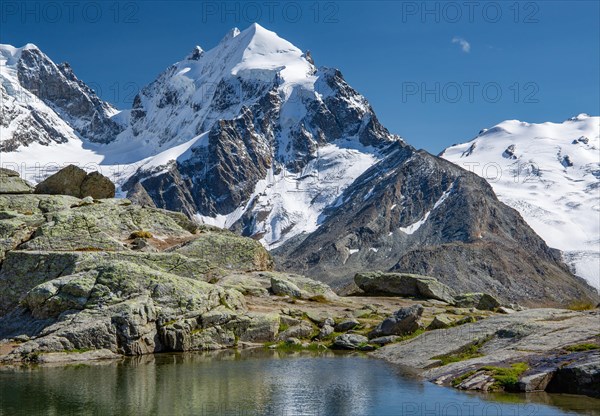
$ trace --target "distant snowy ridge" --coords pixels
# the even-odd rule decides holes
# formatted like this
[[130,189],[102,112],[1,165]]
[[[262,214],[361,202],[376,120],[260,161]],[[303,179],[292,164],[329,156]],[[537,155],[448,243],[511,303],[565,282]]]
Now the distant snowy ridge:
[[527,123],[515,120],[505,121],[487,130],[483,130],[476,138],[469,142],[452,146],[442,152],[441,156],[488,180],[501,201],[518,210],[530,226],[552,247],[560,249],[564,254],[565,261],[573,267],[576,274],[584,278],[595,287],[600,289],[600,117],[581,114],[561,123]]

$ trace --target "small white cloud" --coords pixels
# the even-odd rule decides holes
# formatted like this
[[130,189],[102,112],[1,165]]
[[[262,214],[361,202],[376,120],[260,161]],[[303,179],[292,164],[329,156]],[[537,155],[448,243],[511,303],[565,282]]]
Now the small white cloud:
[[452,39],[452,43],[456,43],[460,44],[461,48],[463,52],[468,53],[470,52],[471,46],[469,42],[465,39],[461,37],[456,36]]

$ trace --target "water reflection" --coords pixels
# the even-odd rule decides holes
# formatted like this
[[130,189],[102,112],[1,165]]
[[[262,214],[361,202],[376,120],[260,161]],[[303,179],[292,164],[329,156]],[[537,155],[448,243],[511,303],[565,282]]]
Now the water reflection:
[[[58,367],[25,368],[0,371],[0,415],[173,415],[276,415],[280,416],[311,415],[456,415],[564,415],[570,409],[586,410],[584,414],[600,414],[591,410],[599,404],[599,400],[585,399],[569,400],[569,396],[543,395],[473,395],[435,386],[398,374],[385,363],[358,355],[326,353],[282,353],[275,351],[247,350],[239,352],[172,354],[137,357],[120,361]],[[507,403],[508,398],[518,402]]]

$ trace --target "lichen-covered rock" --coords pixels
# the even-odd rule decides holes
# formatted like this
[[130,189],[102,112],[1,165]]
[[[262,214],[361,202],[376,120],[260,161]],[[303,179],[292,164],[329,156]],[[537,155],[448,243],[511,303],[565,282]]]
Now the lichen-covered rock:
[[69,209],[72,206],[80,203],[80,199],[74,197],[61,195],[38,195],[32,194],[10,195],[4,195],[0,194],[0,211],[15,211],[18,213],[26,215],[39,214]]
[[[243,296],[235,291],[229,291],[215,285],[155,270],[145,266],[122,261],[110,261],[91,265],[89,270],[44,282],[31,289],[24,298],[22,303],[27,312],[22,318],[24,327],[33,322],[45,320],[51,324],[33,334],[33,339],[20,346],[14,354],[29,351],[58,351],[83,348],[105,348],[119,354],[134,355],[160,351],[184,351],[199,347],[199,341],[192,342],[192,335],[195,330],[205,327],[216,327],[233,317],[245,313],[246,308]],[[12,318],[8,315],[0,319],[0,328],[15,328],[14,324],[3,326],[3,320]],[[0,338],[15,336],[6,329],[1,329]]]
[[434,299],[443,301],[449,303],[453,302],[454,291],[450,288],[432,277],[413,274],[403,273],[364,272],[356,274],[354,280],[357,286],[367,294],[379,295],[417,297],[427,299]]
[[328,285],[305,277],[292,274],[270,272],[262,274],[271,278],[271,289],[274,294],[278,295],[317,301],[331,301],[337,299],[337,296]]
[[277,277],[271,277],[271,289],[274,294],[280,296],[289,296],[295,298],[301,298],[301,292],[299,288],[293,283],[285,279]]
[[109,179],[98,172],[93,172],[89,174],[82,169],[74,165],[69,165],[50,176],[36,186],[35,193],[39,194],[62,195],[68,195],[80,198],[90,196],[96,199],[114,198],[115,194],[115,186]]
[[33,192],[33,187],[26,181],[18,177],[10,176],[0,176],[0,194],[29,194]]
[[360,349],[368,343],[368,338],[364,336],[357,334],[343,334],[337,337],[336,337],[332,345],[333,349],[338,349],[353,350]]
[[275,340],[279,331],[280,321],[279,313],[258,313],[254,312],[239,317],[227,323],[226,328],[233,330],[239,340],[243,342],[260,343],[271,342]]
[[85,306],[90,296],[98,275],[96,271],[92,270],[58,278],[41,284],[29,291],[22,302],[31,312],[33,317],[38,319],[51,318],[55,318],[63,312],[69,310],[82,310]]
[[233,330],[223,328],[218,326],[192,331],[191,336],[189,350],[215,350],[234,347],[236,344],[236,337]]
[[68,275],[75,272],[76,263],[80,257],[78,253],[61,252],[40,254],[35,252],[17,251],[8,251],[0,269],[0,316],[4,315],[10,310],[18,306],[20,299],[36,286],[50,280],[52,280],[64,275]]
[[122,243],[116,238],[112,237],[102,225],[95,215],[81,212],[74,211],[63,211],[52,214],[48,221],[37,229],[30,240],[22,245],[22,248],[29,250],[44,251],[97,251],[101,250],[108,251],[116,251],[125,249]]
[[408,307],[402,308],[397,311],[391,316],[383,320],[370,334],[370,338],[375,338],[388,335],[403,335],[412,333],[423,327],[421,319],[424,309],[422,305],[417,304]]
[[18,172],[13,170],[0,167],[0,177],[20,177],[19,173]]
[[311,337],[315,331],[314,327],[308,323],[304,321],[297,325],[292,326],[279,334],[278,337],[279,340],[285,340],[289,338],[295,338],[302,339]]
[[467,308],[475,308],[481,310],[494,310],[500,306],[500,302],[495,298],[489,294],[481,293],[468,293],[466,294],[461,294],[456,296],[454,301],[454,305],[458,307]]
[[436,329],[440,329],[447,328],[451,326],[455,323],[453,319],[449,316],[445,314],[439,314],[435,316],[433,320],[427,328],[431,330]]
[[270,282],[266,279],[262,278],[256,274],[250,273],[243,274],[239,273],[240,274],[231,274],[224,276],[217,281],[216,284],[225,288],[237,290],[244,295],[263,297],[268,296],[268,289]]
[[254,271],[271,270],[273,267],[273,261],[270,255],[260,243],[248,238],[242,238],[230,232],[225,231],[217,232],[200,233],[197,238],[185,244],[180,247],[174,248],[171,252],[179,253],[192,258],[201,258],[215,264],[219,264],[222,268],[227,269],[243,271]]
[[332,326],[328,325],[324,325],[320,328],[319,333],[316,338],[320,340],[326,338],[332,334],[333,334],[335,330],[334,329]]
[[[268,296],[272,277],[279,274],[269,272],[273,265],[270,254],[257,242],[214,227],[200,226],[181,214],[133,205],[129,200],[85,198],[81,200],[70,195],[0,195],[0,339],[16,339],[20,342],[6,359],[16,361],[42,353],[55,354],[56,359],[72,350],[86,349],[108,351],[112,354],[137,355],[163,351],[181,351],[229,348],[238,345],[277,341],[281,322],[279,313],[248,312],[244,296]],[[309,279],[284,275],[297,286],[300,295],[320,301],[336,297],[327,286]],[[297,318],[288,317],[285,337],[310,338],[317,328],[303,319],[301,312]],[[142,243],[134,235],[144,235]]]
[[43,216],[36,214],[26,215],[20,214],[15,211],[0,211],[0,263],[4,258],[7,251],[17,248],[21,244],[29,239],[36,228],[43,224],[45,220]]
[[342,319],[336,326],[335,324],[335,331],[338,332],[345,332],[350,330],[360,325],[360,323],[357,319],[353,318]]

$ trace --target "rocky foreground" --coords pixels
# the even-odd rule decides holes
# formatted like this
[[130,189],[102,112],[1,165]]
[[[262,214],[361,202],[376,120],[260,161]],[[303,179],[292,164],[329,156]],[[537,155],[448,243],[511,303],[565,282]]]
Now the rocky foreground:
[[[516,305],[503,305],[493,297],[482,293],[458,293],[431,277],[398,273],[359,273],[355,278],[355,296],[339,297],[327,285],[302,276],[274,271],[272,256],[257,242],[220,229],[194,223],[184,215],[160,209],[132,204],[130,200],[32,193],[33,189],[13,172],[2,170],[0,176],[0,361],[5,364],[40,363],[93,360],[170,351],[187,351],[258,347],[277,349],[336,349],[370,351],[376,356],[421,372],[428,380],[467,389],[532,391],[541,390],[596,395],[600,389],[600,317],[598,309],[578,312],[554,309],[523,309]],[[106,192],[101,178],[87,178],[88,192]],[[51,180],[46,192],[57,191]],[[80,185],[71,194],[83,192]]]

